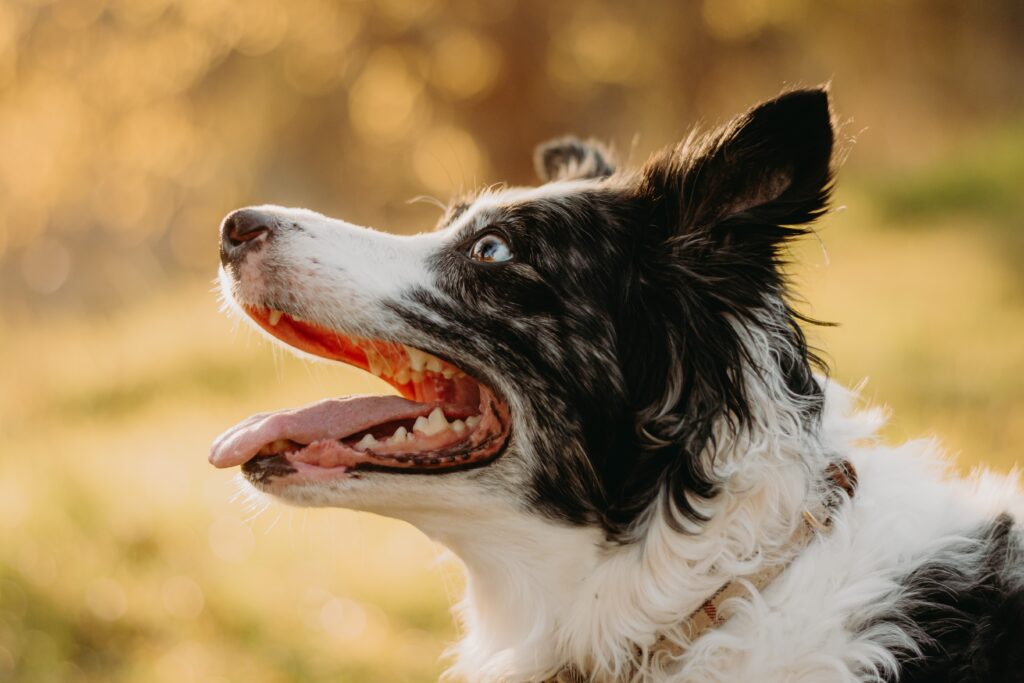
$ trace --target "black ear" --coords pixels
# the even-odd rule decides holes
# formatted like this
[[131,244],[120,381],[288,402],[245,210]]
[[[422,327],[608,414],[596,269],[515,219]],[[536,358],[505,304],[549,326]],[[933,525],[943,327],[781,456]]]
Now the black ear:
[[777,226],[796,226],[812,221],[826,210],[831,188],[831,160],[833,148],[833,127],[828,94],[825,88],[793,91],[758,106],[710,135],[691,139],[682,145],[655,158],[644,168],[642,190],[675,205],[664,207],[676,214],[677,224],[673,227],[685,233],[704,233],[711,245],[747,239],[759,243],[777,241],[800,231],[779,231]]
[[564,180],[606,177],[614,173],[615,169],[611,153],[604,145],[594,140],[582,141],[572,136],[568,136],[549,141],[538,146],[534,155],[535,168],[539,177],[545,182]]
[[[636,238],[631,286],[623,290],[617,324],[620,363],[634,410],[641,451],[623,470],[615,514],[628,519],[656,496],[645,481],[667,485],[675,511],[694,521],[705,518],[693,501],[714,496],[719,483],[702,455],[720,439],[723,424],[737,431],[752,424],[760,397],[751,397],[749,383],[764,379],[764,391],[779,391],[775,377],[785,382],[781,398],[812,415],[821,408],[820,388],[812,373],[812,356],[798,322],[802,318],[786,303],[781,254],[786,240],[806,232],[804,226],[826,210],[831,187],[832,119],[826,90],[793,91],[755,108],[709,135],[697,136],[654,157],[641,171],[636,189]],[[769,345],[755,359],[750,340]],[[757,332],[748,338],[741,330]]]

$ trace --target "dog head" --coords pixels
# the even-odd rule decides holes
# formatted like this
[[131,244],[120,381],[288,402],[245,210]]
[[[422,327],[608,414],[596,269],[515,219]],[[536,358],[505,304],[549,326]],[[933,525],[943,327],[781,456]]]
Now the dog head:
[[305,210],[266,206],[237,210],[223,220],[220,277],[226,299],[267,334],[303,352],[360,366],[390,382],[401,396],[335,398],[296,410],[254,416],[219,437],[210,458],[217,467],[239,466],[255,487],[297,504],[354,507],[417,521],[421,515],[468,521],[506,514],[529,515],[556,524],[598,528],[609,538],[622,538],[636,528],[655,501],[662,501],[680,525],[703,517],[702,504],[717,492],[716,445],[758,421],[757,400],[786,400],[810,420],[821,400],[796,314],[786,305],[779,256],[786,242],[827,209],[834,135],[827,92],[803,89],[764,103],[710,134],[697,135],[656,155],[639,170],[619,170],[602,146],[566,137],[539,148],[536,158],[542,186],[488,191],[452,205],[435,231],[396,237]]

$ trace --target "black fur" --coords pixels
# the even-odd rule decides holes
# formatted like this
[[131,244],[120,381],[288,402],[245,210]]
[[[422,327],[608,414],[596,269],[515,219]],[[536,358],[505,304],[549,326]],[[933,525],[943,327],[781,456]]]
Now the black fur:
[[974,533],[969,540],[952,545],[908,575],[903,582],[901,598],[892,613],[885,615],[884,620],[895,622],[916,636],[919,652],[899,651],[900,669],[890,680],[901,683],[1024,683],[1024,542],[1012,518],[1005,514]]
[[[713,496],[717,485],[698,457],[712,444],[712,427],[724,418],[737,430],[747,427],[751,414],[747,387],[739,369],[750,362],[735,325],[769,325],[781,331],[775,356],[781,368],[764,368],[765,374],[782,372],[791,392],[806,404],[806,419],[814,419],[821,399],[797,315],[785,304],[781,257],[785,244],[826,209],[831,180],[832,127],[827,92],[794,91],[755,109],[725,127],[654,157],[637,175],[618,174],[571,193],[477,212],[450,249],[433,264],[454,305],[424,290],[412,292],[392,307],[435,343],[426,348],[512,395],[517,419],[531,421],[531,442],[517,444],[536,453],[532,497],[541,510],[574,523],[598,523],[614,538],[623,538],[664,486],[678,511],[691,520],[701,519],[692,501]],[[569,138],[541,148],[536,158],[543,178],[604,177],[613,170],[602,151]],[[516,255],[508,264],[481,264],[466,258],[470,246],[484,231],[502,234]],[[423,309],[440,314],[443,324]]]

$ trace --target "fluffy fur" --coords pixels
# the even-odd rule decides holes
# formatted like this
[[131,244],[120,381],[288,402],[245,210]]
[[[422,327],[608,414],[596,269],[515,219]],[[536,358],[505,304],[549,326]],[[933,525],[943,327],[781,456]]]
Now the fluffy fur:
[[[277,225],[271,239],[241,259],[225,258],[221,278],[228,301],[279,309],[349,334],[397,341],[435,353],[491,386],[512,408],[512,440],[504,455],[483,468],[444,474],[369,473],[346,481],[296,483],[283,476],[252,477],[254,486],[295,504],[351,507],[405,519],[452,549],[466,565],[469,587],[458,609],[465,635],[452,650],[451,677],[474,681],[539,682],[570,666],[593,681],[1024,681],[1018,646],[1024,636],[1024,559],[1016,520],[1023,508],[1016,480],[981,472],[966,480],[954,479],[935,444],[918,441],[894,448],[876,442],[881,413],[856,408],[856,396],[818,373],[786,291],[782,260],[786,244],[826,210],[832,179],[833,125],[826,91],[784,93],[724,126],[657,155],[638,171],[618,170],[604,147],[569,138],[547,144],[535,156],[544,186],[487,192],[453,205],[436,231],[405,238],[386,235],[302,210],[260,207]],[[766,563],[793,562],[769,587],[733,604],[727,623],[690,643],[678,625],[724,582],[753,574]],[[836,511],[833,530],[798,552],[787,544],[804,511],[824,496],[823,470],[841,458],[854,463],[860,489]],[[502,236],[515,255],[507,264],[480,264],[466,257],[473,243],[487,233]],[[677,642],[684,654],[674,658],[652,647],[659,637]]]

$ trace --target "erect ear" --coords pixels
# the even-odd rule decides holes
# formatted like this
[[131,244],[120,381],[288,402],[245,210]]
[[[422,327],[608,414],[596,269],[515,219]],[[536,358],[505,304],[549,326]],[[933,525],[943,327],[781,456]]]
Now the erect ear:
[[656,157],[643,170],[640,192],[662,200],[676,225],[669,230],[691,235],[704,233],[707,246],[747,239],[760,244],[776,243],[803,230],[779,228],[809,223],[826,210],[831,188],[831,161],[833,146],[833,127],[828,94],[825,88],[793,91],[759,105],[712,134],[691,140]]
[[582,141],[571,135],[540,144],[535,151],[534,158],[535,167],[539,177],[545,182],[564,180],[606,177],[614,173],[615,169],[611,153],[604,145],[594,140]]
[[[806,406],[820,406],[820,388],[813,376],[808,349],[796,315],[784,300],[784,276],[779,267],[781,246],[826,209],[830,193],[833,132],[827,91],[820,89],[790,92],[757,107],[709,135],[691,137],[686,143],[655,156],[642,170],[634,190],[638,228],[630,293],[619,300],[618,340],[620,364],[636,414],[635,418],[643,449],[621,480],[622,510],[630,511],[629,501],[649,501],[654,497],[643,482],[666,482],[674,509],[694,521],[705,518],[693,501],[713,496],[720,481],[703,454],[713,447],[723,426],[738,430],[755,419],[759,396],[749,394],[751,378],[765,378],[766,387],[781,376],[788,396],[799,396]],[[764,344],[763,356],[752,357],[753,344]],[[742,330],[758,332],[748,339]]]

